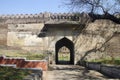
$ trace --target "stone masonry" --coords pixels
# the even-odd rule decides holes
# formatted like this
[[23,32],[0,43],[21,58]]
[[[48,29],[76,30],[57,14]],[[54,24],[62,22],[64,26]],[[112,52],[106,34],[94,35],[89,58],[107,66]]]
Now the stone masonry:
[[[35,52],[35,51],[39,52],[48,51],[53,53],[53,55],[55,55],[55,46],[56,42],[60,40],[65,37],[74,43],[75,61],[73,62],[78,63],[76,62],[82,58],[87,52],[90,52],[89,56],[88,54],[86,58],[87,59],[95,59],[103,57],[106,53],[113,53],[111,50],[111,52],[107,49],[114,49],[114,53],[120,53],[120,25],[113,22],[109,20],[97,20],[93,22],[91,22],[91,18],[87,15],[89,14],[81,13],[82,14],[69,13],[61,13],[57,14],[47,13],[41,13],[39,14],[26,14],[6,15],[1,15],[0,18],[0,45],[4,45],[14,47],[18,47],[24,50],[31,51]],[[100,48],[100,50],[96,52],[92,51],[92,49],[97,49]],[[112,45],[108,47],[107,46],[107,45]],[[52,57],[55,58],[54,56]]]

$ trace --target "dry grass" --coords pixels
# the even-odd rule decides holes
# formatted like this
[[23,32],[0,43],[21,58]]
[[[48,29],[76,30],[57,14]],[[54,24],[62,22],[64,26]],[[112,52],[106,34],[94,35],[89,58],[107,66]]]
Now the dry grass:
[[16,49],[12,49],[0,48],[0,56],[4,56],[3,55],[7,57],[17,57],[26,58],[30,60],[42,60],[46,58],[47,56],[47,54],[36,52],[29,52],[24,50]]

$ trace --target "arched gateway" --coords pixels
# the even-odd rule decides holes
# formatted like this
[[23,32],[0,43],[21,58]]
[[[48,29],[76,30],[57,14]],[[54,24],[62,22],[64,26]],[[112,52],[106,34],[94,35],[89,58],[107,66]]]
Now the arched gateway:
[[[55,51],[56,55],[55,56],[55,60],[56,64],[74,64],[74,46],[73,42],[68,39],[65,37],[60,40],[56,42],[55,47]],[[69,53],[70,57],[69,61],[62,61],[58,59],[59,57],[58,53],[59,55],[59,50],[63,47],[65,47],[69,49],[70,53],[70,55]]]

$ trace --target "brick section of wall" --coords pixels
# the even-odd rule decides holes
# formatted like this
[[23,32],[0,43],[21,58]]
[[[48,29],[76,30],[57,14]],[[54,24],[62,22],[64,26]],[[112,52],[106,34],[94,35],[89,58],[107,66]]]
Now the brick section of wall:
[[48,67],[47,66],[47,61],[43,61],[33,60],[28,60],[24,59],[20,58],[22,59],[18,58],[19,59],[15,58],[8,58],[3,56],[1,57],[0,58],[0,64],[14,64],[17,66],[15,67],[22,68],[40,68],[44,71],[46,71]]

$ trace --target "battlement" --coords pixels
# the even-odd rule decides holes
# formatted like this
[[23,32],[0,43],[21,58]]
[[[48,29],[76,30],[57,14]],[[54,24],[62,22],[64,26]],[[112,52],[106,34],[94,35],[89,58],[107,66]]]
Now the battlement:
[[81,13],[77,14],[79,13],[40,13],[38,14],[18,14],[12,15],[14,14],[10,15],[0,15],[0,24],[1,22],[4,23],[2,22],[7,23],[36,23],[50,21],[62,21],[60,20],[65,21],[79,21],[84,18],[85,20],[85,18],[89,18],[88,14],[83,13],[79,14]]
[[[0,18],[3,19],[18,19],[31,18],[42,18],[47,14],[41,13],[39,14],[14,14],[8,15],[10,14],[6,15],[0,15]],[[49,16],[48,15],[48,17],[49,17]]]

